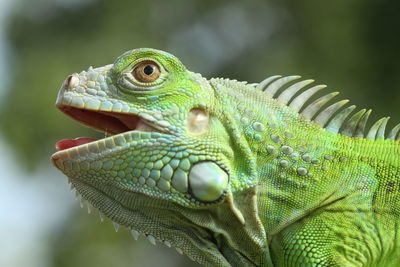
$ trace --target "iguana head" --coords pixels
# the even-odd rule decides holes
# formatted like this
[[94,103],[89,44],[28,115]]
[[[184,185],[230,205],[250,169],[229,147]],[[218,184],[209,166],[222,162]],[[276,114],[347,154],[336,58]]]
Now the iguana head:
[[244,264],[257,261],[261,257],[258,252],[265,244],[265,234],[258,220],[254,191],[245,189],[250,188],[248,181],[242,183],[239,178],[251,170],[245,149],[234,141],[235,130],[215,88],[201,75],[188,71],[178,59],[170,54],[152,49],[138,49],[127,52],[118,58],[114,64],[70,75],[61,87],[56,104],[59,109],[72,118],[94,129],[112,135],[100,140],[81,138],[57,142],[58,152],[51,157],[55,166],[68,176],[71,183],[88,202],[113,221],[132,230],[134,235],[144,233],[151,241],[158,240],[181,251],[200,263],[224,266],[233,260]]

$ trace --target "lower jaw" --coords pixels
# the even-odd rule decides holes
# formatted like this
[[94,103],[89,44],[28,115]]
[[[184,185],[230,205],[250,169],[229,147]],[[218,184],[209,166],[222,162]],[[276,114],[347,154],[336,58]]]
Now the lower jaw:
[[[79,194],[101,213],[112,221],[127,228],[131,231],[136,231],[148,237],[150,235],[158,241],[164,243],[169,247],[173,247],[181,254],[185,254],[192,260],[202,264],[206,263],[203,258],[198,258],[196,252],[196,247],[194,242],[190,241],[191,237],[181,238],[177,238],[185,233],[189,236],[196,233],[191,234],[186,229],[180,228],[177,224],[157,223],[147,215],[153,213],[166,219],[173,214],[166,209],[163,210],[161,206],[153,211],[151,206],[146,206],[141,210],[132,209],[125,206],[105,192],[92,186],[87,183],[77,179],[71,178],[71,183],[75,188]],[[121,195],[125,194],[130,196],[120,198],[125,198],[127,203],[141,202],[149,205],[149,199],[134,193],[121,191]],[[177,211],[173,216],[176,218],[180,215]],[[154,231],[154,229],[165,229],[165,231]],[[168,213],[170,216],[162,216],[162,213]],[[103,186],[107,189],[110,190],[110,187]],[[171,235],[175,239],[170,239]],[[165,228],[161,227],[165,224]],[[150,226],[154,226],[150,230]]]
[[[129,208],[106,192],[113,190],[110,186],[98,186],[100,189],[78,179],[71,178],[70,181],[79,194],[101,213],[114,222],[115,222],[130,229],[139,229],[146,234],[146,225],[140,222],[150,221],[150,218],[146,218],[143,212],[130,208]],[[126,195],[122,197],[126,203],[134,203],[138,199],[142,197],[138,194],[122,191],[118,192],[121,196]],[[143,215],[145,218],[138,220]]]

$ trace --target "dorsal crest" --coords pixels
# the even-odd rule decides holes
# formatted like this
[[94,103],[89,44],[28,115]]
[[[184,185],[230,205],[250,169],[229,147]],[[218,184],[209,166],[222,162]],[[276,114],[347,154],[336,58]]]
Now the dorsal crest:
[[344,100],[335,102],[328,106],[327,105],[333,98],[340,93],[334,92],[328,93],[308,104],[311,97],[321,90],[327,87],[324,85],[309,86],[315,80],[302,80],[290,83],[301,78],[301,76],[289,76],[283,77],[279,75],[275,75],[267,78],[258,84],[251,84],[256,88],[269,94],[275,99],[287,105],[305,117],[313,121],[322,127],[332,132],[337,133],[351,137],[356,137],[376,140],[381,139],[400,140],[400,124],[396,125],[386,136],[385,133],[386,127],[389,117],[384,117],[373,124],[369,131],[366,131],[366,127],[371,110],[362,109],[350,116],[357,106],[353,105],[343,108],[350,101]]

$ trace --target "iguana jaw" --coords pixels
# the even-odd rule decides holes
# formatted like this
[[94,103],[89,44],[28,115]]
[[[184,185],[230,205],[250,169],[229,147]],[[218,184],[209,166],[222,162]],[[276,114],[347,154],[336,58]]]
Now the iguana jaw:
[[[121,134],[129,132],[152,132],[165,133],[167,129],[155,125],[136,115],[105,111],[80,108],[61,104],[57,106],[62,112],[81,123],[95,130],[117,137]],[[79,138],[79,140],[66,139],[58,141],[55,146],[58,152],[52,155],[53,162],[59,158],[61,153],[68,153],[66,150],[70,148],[74,148],[78,146],[84,146],[91,142],[96,142],[99,144],[99,140],[88,138]]]
[[[130,192],[114,187],[98,185],[94,186],[75,178],[69,178],[72,187],[76,189],[81,195],[83,201],[87,201],[88,207],[93,207],[99,210],[100,216],[104,215],[112,221],[116,230],[121,226],[125,226],[136,240],[142,233],[154,246],[158,241],[169,247],[174,247],[178,253],[187,255],[190,258],[198,263],[216,266],[224,266],[220,263],[227,264],[226,260],[219,250],[210,231],[199,226],[190,223],[190,215],[194,210],[181,207],[169,202],[161,201],[157,199],[149,198],[143,194]],[[193,242],[194,238],[198,242]]]

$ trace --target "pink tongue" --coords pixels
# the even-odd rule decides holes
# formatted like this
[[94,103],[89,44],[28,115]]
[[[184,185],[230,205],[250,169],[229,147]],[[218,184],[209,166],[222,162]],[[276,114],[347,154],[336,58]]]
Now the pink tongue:
[[98,141],[95,139],[83,137],[79,137],[81,138],[71,139],[65,139],[58,141],[55,145],[57,151],[63,150],[66,149],[80,145],[88,143],[95,141]]

